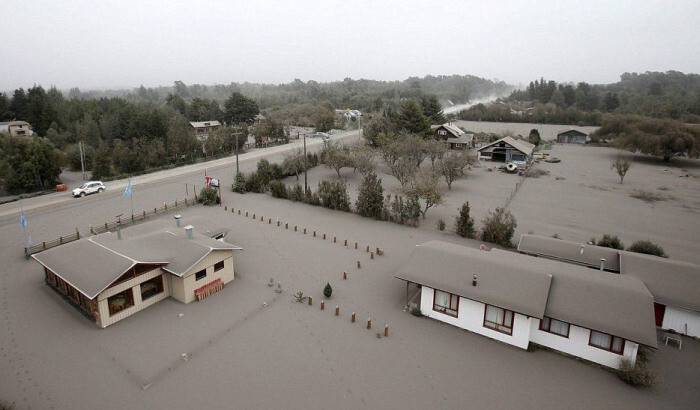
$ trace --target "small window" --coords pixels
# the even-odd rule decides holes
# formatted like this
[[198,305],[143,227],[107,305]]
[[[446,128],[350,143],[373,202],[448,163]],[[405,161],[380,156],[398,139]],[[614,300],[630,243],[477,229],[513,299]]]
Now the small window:
[[164,289],[163,284],[163,279],[162,274],[140,284],[141,296],[141,300],[146,300],[158,294],[162,293]]
[[449,293],[437,290],[434,290],[434,297],[433,310],[441,313],[455,317],[458,317],[459,301],[459,296]]
[[205,269],[198,271],[195,275],[195,277],[197,281],[202,279],[206,277],[206,269]]
[[568,338],[569,334],[569,323],[557,320],[548,317],[544,317],[540,322],[540,330]]
[[483,326],[512,336],[512,332],[514,317],[514,315],[512,311],[489,305],[486,306]]
[[219,261],[221,262],[217,262],[214,266],[214,270],[215,272],[220,270],[224,268],[224,261]]
[[438,132],[438,136],[439,135],[443,136],[448,134],[447,133],[445,130],[439,130]]
[[108,305],[110,317],[124,310],[134,306],[133,294],[132,287],[124,291],[117,294],[113,296],[108,298]]
[[618,354],[622,354],[624,350],[625,340],[619,337],[614,336],[600,332],[595,331],[591,330],[590,334],[589,345],[595,347],[612,352]]

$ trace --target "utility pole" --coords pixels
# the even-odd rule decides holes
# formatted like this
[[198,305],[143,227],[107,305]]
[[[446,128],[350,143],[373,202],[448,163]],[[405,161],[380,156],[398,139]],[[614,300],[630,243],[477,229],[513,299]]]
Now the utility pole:
[[83,142],[81,141],[79,141],[79,146],[81,165],[81,175],[83,180],[87,179],[86,178],[85,170],[84,159]]
[[[239,152],[238,154],[239,149],[238,144],[239,146],[239,135],[243,134],[240,132],[234,132],[235,138],[235,146],[236,166],[236,176],[239,172]],[[235,130],[239,127],[234,126],[234,130]],[[234,175],[234,179],[235,181],[235,177]]]
[[307,189],[307,161],[306,140],[306,133],[304,133],[303,136],[304,157],[304,192],[306,195]]

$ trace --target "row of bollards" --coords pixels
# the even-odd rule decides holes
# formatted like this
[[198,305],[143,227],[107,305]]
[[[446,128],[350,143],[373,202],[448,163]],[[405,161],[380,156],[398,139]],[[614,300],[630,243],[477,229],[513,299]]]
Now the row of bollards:
[[[368,317],[366,324],[366,329],[372,329],[372,319]],[[350,316],[351,323],[356,323],[356,312],[352,312]],[[384,336],[388,338],[389,332],[389,326],[388,324],[384,326]],[[340,315],[340,307],[335,305],[334,313],[335,317]],[[325,300],[320,301],[320,310],[325,310]],[[308,299],[308,304],[311,305],[313,304],[311,296]]]

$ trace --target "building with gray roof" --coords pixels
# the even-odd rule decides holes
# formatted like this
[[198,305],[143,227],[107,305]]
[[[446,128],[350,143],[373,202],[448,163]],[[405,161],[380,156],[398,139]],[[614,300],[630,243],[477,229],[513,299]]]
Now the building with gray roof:
[[431,241],[416,246],[405,264],[394,276],[399,279],[420,285],[420,309],[424,315],[524,349],[532,342],[613,368],[618,368],[623,358],[635,361],[639,345],[657,347],[652,296],[640,279],[620,275],[604,274],[588,268],[496,249],[485,251],[438,241]]
[[497,162],[503,162],[507,163],[512,162],[519,165],[526,164],[533,154],[535,146],[526,141],[507,136],[484,146],[478,149],[478,159],[483,160]]

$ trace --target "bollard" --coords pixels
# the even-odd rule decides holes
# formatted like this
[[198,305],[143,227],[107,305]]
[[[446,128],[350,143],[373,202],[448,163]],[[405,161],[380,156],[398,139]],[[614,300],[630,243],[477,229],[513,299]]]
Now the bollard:
[[263,222],[264,220],[263,216],[261,216],[260,221]]
[[357,249],[358,249],[358,244],[356,241],[354,244],[354,248]]
[[154,214],[157,214],[157,208],[154,207]]
[[278,228],[279,227],[281,223],[278,219],[277,224]]
[[344,242],[344,246],[347,246],[347,239],[345,239]]
[[336,243],[337,242],[337,238],[335,235],[333,238],[333,243]]
[[339,316],[339,306],[336,306],[335,309],[335,316]]
[[370,252],[370,255],[371,259],[374,259],[374,252]]
[[389,331],[389,326],[387,325],[385,325],[384,330],[384,336],[387,337],[388,337]]
[[371,318],[368,318],[367,321],[367,329],[371,329]]
[[323,236],[323,240],[327,239],[326,238],[326,234],[324,232]]
[[314,230],[313,233],[313,237],[316,237],[316,230]]
[[238,213],[238,215],[241,215],[241,211],[239,208]]
[[360,269],[361,269],[361,264],[359,260],[357,262],[357,268]]
[[351,323],[355,323],[356,319],[356,314],[354,311],[351,316]]
[[295,224],[294,228],[294,232],[297,232],[297,227]]
[[252,219],[256,219],[256,214],[254,213],[252,217]]
[[306,235],[307,231],[307,230],[305,227],[303,230],[303,234]]
[[323,310],[324,310],[325,306],[325,302],[323,299],[320,304],[320,309]]
[[369,252],[369,245],[367,245],[366,250],[366,252]]
[[142,211],[144,212],[142,214],[144,219],[146,216],[146,211]]
[[312,297],[309,296],[308,299],[308,304],[310,307],[313,303],[313,301]]
[[268,223],[269,224],[271,224],[271,218],[269,218]]
[[285,229],[288,229],[288,223],[285,223]]
[[224,206],[224,210],[227,211],[228,210],[227,206]]
[[343,273],[343,280],[346,280],[347,278],[347,273],[345,270]]
[[245,216],[248,217],[249,215],[249,214],[247,210]]
[[376,249],[376,254],[377,256],[381,256],[382,254],[382,253],[378,247]]
[[232,215],[235,211],[234,210],[234,208],[231,208]]

